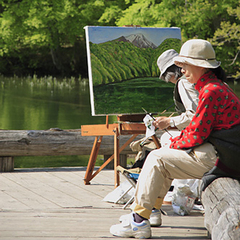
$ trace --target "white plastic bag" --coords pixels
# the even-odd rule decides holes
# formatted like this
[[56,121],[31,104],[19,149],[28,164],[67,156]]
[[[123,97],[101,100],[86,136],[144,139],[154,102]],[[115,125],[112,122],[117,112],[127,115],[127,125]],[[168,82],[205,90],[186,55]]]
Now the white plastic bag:
[[182,216],[187,215],[190,213],[194,205],[195,200],[197,196],[197,192],[198,180],[192,179],[185,179],[181,180],[179,179],[174,182],[174,188],[172,198],[172,206],[175,213]]

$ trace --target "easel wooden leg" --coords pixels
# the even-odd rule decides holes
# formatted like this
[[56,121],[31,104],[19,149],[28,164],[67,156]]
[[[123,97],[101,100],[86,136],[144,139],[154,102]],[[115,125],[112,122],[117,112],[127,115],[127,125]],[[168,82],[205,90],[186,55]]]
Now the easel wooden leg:
[[95,139],[92,149],[88,164],[84,179],[84,181],[85,185],[89,185],[90,183],[91,178],[92,180],[92,175],[96,161],[98,154],[99,149],[102,141],[102,136],[98,137],[97,135],[95,138]]
[[119,160],[119,134],[118,129],[117,127],[114,131],[114,180],[115,178],[114,183],[115,189],[118,185],[119,187],[120,180],[119,176],[119,172],[117,170],[117,166],[118,166],[120,161]]
[[[112,156],[101,165],[99,169],[94,172],[94,175],[93,173],[90,177],[89,175],[88,182],[92,180],[99,172],[107,166],[107,164],[111,162],[114,158],[114,153]],[[121,146],[119,150],[119,154],[138,136],[138,134],[134,134],[131,138],[129,138],[127,142],[126,142]],[[90,163],[90,160],[89,161]]]
[[161,145],[157,137],[155,136],[157,135],[153,135],[152,138],[158,150],[160,148],[161,146]]

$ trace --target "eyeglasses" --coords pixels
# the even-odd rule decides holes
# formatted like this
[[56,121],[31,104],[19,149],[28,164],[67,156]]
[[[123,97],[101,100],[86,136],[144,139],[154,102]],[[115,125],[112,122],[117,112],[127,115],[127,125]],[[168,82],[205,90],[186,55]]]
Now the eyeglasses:
[[178,62],[177,61],[176,65],[181,68],[186,68],[187,65],[190,65],[188,63]]

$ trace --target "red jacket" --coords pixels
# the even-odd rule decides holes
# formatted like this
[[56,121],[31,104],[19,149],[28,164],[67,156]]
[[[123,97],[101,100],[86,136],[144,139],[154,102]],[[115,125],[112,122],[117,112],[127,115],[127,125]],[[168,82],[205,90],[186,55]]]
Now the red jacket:
[[172,143],[171,142],[170,148],[179,149],[187,149],[202,144],[209,136],[211,132],[223,129],[229,129],[236,125],[240,125],[240,100],[227,85],[217,78],[213,72],[209,71],[200,78],[194,87],[199,91],[199,101],[197,109],[195,114],[192,120],[188,126],[182,131],[180,136],[175,138],[171,139]]

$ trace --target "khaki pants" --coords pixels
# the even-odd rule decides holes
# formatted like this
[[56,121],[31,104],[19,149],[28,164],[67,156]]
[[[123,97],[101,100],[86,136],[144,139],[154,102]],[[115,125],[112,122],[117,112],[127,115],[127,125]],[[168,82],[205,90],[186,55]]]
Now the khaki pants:
[[135,200],[131,208],[133,211],[146,218],[149,218],[153,207],[161,207],[162,201],[169,189],[171,185],[172,179],[201,179],[204,173],[208,172],[214,165],[217,158],[216,152],[213,146],[209,142],[204,144],[195,148],[196,149],[189,154],[182,150],[170,149],[166,147],[154,150],[149,154],[146,160],[141,172],[137,183],[135,196]]

